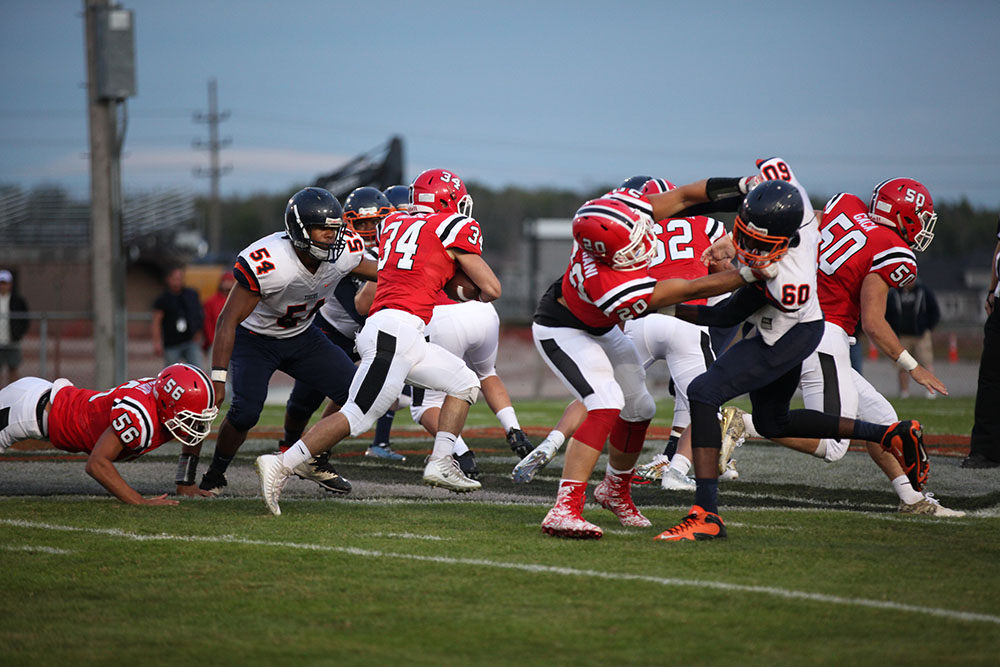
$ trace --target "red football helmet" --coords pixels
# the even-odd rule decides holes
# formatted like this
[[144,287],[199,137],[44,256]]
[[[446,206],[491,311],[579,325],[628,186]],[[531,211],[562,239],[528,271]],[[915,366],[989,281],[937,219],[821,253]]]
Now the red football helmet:
[[606,197],[586,202],[575,214],[572,225],[574,240],[586,251],[604,263],[620,270],[644,268],[655,253],[656,243],[652,228],[652,221],[650,217],[618,200]]
[[419,212],[448,212],[471,216],[473,201],[461,179],[453,173],[440,169],[431,169],[423,172],[414,179],[410,187],[410,194],[411,210]]
[[184,445],[193,446],[201,442],[210,432],[212,423],[219,411],[215,405],[216,397],[212,381],[202,370],[192,365],[177,363],[167,367],[160,372],[154,384],[153,393],[157,406],[159,419],[175,438]]
[[676,189],[677,186],[671,182],[660,178],[650,178],[644,185],[641,191],[643,195],[660,194]]
[[918,251],[924,251],[930,244],[934,236],[933,231],[937,218],[930,193],[924,185],[914,179],[898,177],[882,182],[874,188],[869,209],[869,215],[874,221],[896,229],[909,246]]

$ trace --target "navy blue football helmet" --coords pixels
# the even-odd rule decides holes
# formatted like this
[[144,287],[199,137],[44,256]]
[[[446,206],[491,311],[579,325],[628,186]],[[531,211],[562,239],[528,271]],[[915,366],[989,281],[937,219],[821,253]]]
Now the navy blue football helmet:
[[351,192],[346,199],[344,206],[344,219],[350,226],[364,241],[369,248],[377,243],[379,230],[382,220],[394,210],[386,196],[375,187],[360,187]]
[[408,211],[410,207],[410,197],[409,186],[403,185],[394,185],[385,189],[383,193],[396,211]]
[[[321,261],[336,261],[345,247],[344,233],[343,210],[338,200],[327,190],[316,187],[307,187],[294,194],[287,203],[285,214],[285,228],[294,247],[300,250],[307,251],[312,257]],[[309,229],[313,227],[333,229],[337,232],[333,242],[329,244],[312,240]]]
[[750,267],[764,267],[776,262],[797,242],[798,230],[803,223],[804,211],[803,198],[798,188],[788,182],[780,180],[769,180],[759,184],[746,195],[735,220],[734,237],[737,254],[741,262]]
[[652,176],[637,175],[624,180],[619,187],[620,188],[634,189],[642,193],[643,188],[647,181],[651,180]]

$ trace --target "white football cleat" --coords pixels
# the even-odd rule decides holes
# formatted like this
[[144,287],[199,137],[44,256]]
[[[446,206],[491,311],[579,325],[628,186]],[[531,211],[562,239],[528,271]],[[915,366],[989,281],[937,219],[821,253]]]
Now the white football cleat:
[[517,483],[526,483],[531,482],[535,474],[549,463],[553,459],[559,448],[555,443],[549,440],[545,440],[536,447],[515,466],[511,475],[513,481]]
[[262,455],[257,458],[255,463],[260,482],[261,492],[266,506],[273,515],[280,516],[281,512],[278,502],[281,492],[292,473],[291,469],[284,466],[281,455]]
[[726,469],[719,475],[718,480],[722,482],[736,481],[739,477],[739,473],[735,466],[735,460],[730,459],[726,465]]
[[635,470],[635,475],[649,482],[654,482],[659,481],[663,478],[665,473],[669,470],[670,462],[669,458],[664,454],[656,454],[650,462],[637,466]]
[[937,499],[933,497],[933,493],[928,492],[924,494],[924,498],[916,503],[908,504],[900,500],[898,513],[921,515],[929,515],[941,517],[961,517],[965,516],[965,512],[951,509],[944,507]]
[[436,459],[428,457],[423,474],[424,483],[431,486],[444,488],[457,493],[469,492],[481,489],[480,482],[469,478],[464,474],[455,458],[451,456]]
[[662,489],[667,490],[693,491],[697,488],[694,479],[683,474],[670,467],[663,476],[660,481]]
[[722,475],[726,473],[727,466],[731,459],[736,447],[742,446],[746,438],[746,431],[743,419],[744,411],[734,406],[728,406],[721,409],[722,417],[721,422],[722,440],[719,458],[719,474]]

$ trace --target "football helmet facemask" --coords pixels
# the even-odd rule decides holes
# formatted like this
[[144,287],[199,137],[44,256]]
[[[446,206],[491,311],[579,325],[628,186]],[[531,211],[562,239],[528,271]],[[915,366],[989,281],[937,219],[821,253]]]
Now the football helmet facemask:
[[455,213],[468,216],[472,215],[473,201],[461,179],[452,173],[441,169],[431,169],[423,172],[414,179],[410,187],[410,200],[411,210],[428,213],[444,212]]
[[656,241],[652,229],[652,218],[617,199],[606,197],[586,202],[575,214],[572,225],[574,240],[586,251],[602,262],[620,270],[631,270],[645,267],[655,253]]
[[410,187],[403,185],[396,185],[386,188],[383,192],[392,207],[397,211],[408,211],[410,208]]
[[869,209],[869,217],[874,221],[895,229],[911,248],[918,251],[924,251],[933,239],[937,217],[929,190],[921,183],[913,179],[898,177],[881,182],[874,188]]
[[763,181],[747,194],[735,218],[734,235],[737,256],[742,263],[751,268],[761,268],[777,262],[797,240],[799,228],[803,223],[804,209],[803,199],[799,189],[784,180]]
[[216,396],[212,382],[202,370],[192,365],[177,363],[164,368],[156,378],[153,388],[153,395],[156,402],[159,420],[182,445],[193,446],[199,444],[210,432],[212,423],[219,412],[215,404]]
[[[337,199],[327,190],[316,187],[308,187],[299,191],[288,200],[285,212],[285,228],[294,247],[309,253],[311,257],[321,261],[336,261],[345,247],[343,213],[342,207]],[[336,230],[336,234],[331,244],[312,240],[310,231],[313,227],[332,229]]]
[[[353,231],[359,235],[368,247],[373,247],[378,241],[378,234],[382,220],[394,210],[386,196],[375,187],[360,187],[351,192],[348,196],[343,207],[343,218]],[[375,223],[371,229],[360,229],[357,223]]]

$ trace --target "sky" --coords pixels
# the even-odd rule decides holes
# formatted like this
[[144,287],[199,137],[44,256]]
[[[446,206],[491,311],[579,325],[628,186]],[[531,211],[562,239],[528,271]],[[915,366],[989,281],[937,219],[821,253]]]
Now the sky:
[[[993,1],[797,2],[547,1],[338,2],[331,0],[122,0],[135,14],[137,95],[128,100],[122,176],[126,192],[172,187],[207,193],[208,180],[193,176],[193,169],[208,166],[208,155],[192,145],[208,139],[207,127],[192,120],[207,109],[207,82],[217,79],[219,108],[230,113],[219,134],[231,141],[221,158],[233,170],[220,180],[225,194],[290,193],[397,134],[404,140],[406,177],[437,166],[488,186],[591,188],[643,173],[681,183],[711,176],[752,174],[755,158],[782,155],[815,197],[847,191],[866,197],[876,182],[905,175],[924,181],[937,201],[966,197],[977,207],[1000,206],[1000,3]],[[84,195],[89,187],[83,0],[2,0],[0,12],[0,183],[59,184]]]

